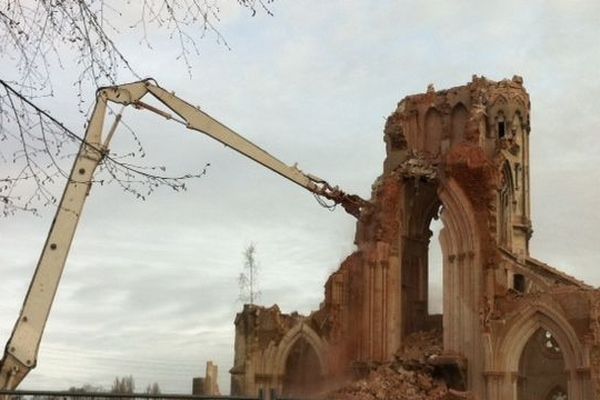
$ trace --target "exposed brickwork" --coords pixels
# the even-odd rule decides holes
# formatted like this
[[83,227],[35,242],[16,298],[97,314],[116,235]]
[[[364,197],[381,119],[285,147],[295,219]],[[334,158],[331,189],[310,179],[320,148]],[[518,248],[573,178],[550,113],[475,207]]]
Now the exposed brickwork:
[[[251,394],[259,387],[286,391],[284,375],[290,368],[285,359],[295,341],[304,340],[319,354],[319,368],[327,385],[315,385],[315,393],[356,378],[375,365],[380,365],[387,380],[398,380],[390,375],[398,352],[418,332],[443,325],[443,346],[436,365],[449,372],[445,378],[462,382],[442,393],[450,397],[489,400],[507,400],[567,394],[569,399],[586,400],[600,397],[600,292],[528,255],[531,230],[529,163],[530,102],[521,77],[495,82],[476,75],[469,84],[437,92],[431,85],[425,93],[405,97],[386,121],[384,136],[387,152],[382,175],[374,182],[371,201],[374,206],[360,217],[355,238],[357,248],[326,281],[325,300],[319,310],[308,317],[281,315],[278,310],[262,311],[264,318],[252,317],[253,310],[247,309],[237,319],[235,376],[245,383],[237,393]],[[444,320],[428,314],[428,248],[431,240],[430,221],[439,216],[445,225],[440,237],[443,256]],[[557,381],[551,388],[548,376]]]

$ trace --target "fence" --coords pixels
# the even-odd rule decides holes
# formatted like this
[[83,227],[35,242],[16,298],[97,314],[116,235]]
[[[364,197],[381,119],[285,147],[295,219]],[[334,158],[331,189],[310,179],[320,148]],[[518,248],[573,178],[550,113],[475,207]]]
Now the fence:
[[62,391],[11,390],[0,390],[0,400],[113,400],[194,400],[302,400],[289,398],[279,397],[273,389],[267,393],[261,390],[257,397],[241,396],[225,396],[203,395],[163,394],[152,394],[138,393],[124,394],[101,392],[84,392]]

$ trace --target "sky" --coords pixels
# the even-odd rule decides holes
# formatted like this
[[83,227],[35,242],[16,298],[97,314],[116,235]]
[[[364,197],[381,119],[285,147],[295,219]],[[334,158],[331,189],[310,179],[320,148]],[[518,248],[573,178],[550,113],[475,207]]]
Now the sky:
[[[190,57],[191,73],[177,58],[177,46],[163,32],[151,32],[152,50],[140,44],[140,31],[123,31],[114,39],[136,70],[214,116],[283,161],[368,199],[373,181],[380,175],[385,154],[382,131],[386,118],[404,96],[425,91],[430,82],[438,89],[466,84],[474,73],[495,80],[521,75],[531,98],[531,188],[534,235],[531,242],[531,255],[599,287],[600,187],[600,75],[600,3],[593,1],[389,1],[365,2],[349,0],[276,2],[271,5],[272,17],[260,12],[253,18],[233,1],[224,1],[219,26],[231,49],[219,43],[210,35],[199,41],[199,55]],[[115,376],[133,375],[139,390],[156,380],[165,392],[191,393],[191,377],[203,375],[207,359],[218,363],[222,391],[229,391],[228,369],[233,365],[234,316],[242,307],[237,279],[243,267],[243,249],[254,242],[260,267],[260,305],[280,304],[282,311],[308,313],[322,302],[324,281],[353,250],[354,220],[341,209],[331,212],[319,206],[310,193],[206,137],[149,114],[128,109],[123,119],[137,130],[149,156],[147,162],[165,164],[173,174],[197,171],[210,162],[207,175],[191,183],[183,194],[161,189],[143,203],[114,186],[94,187],[87,202],[43,338],[37,366],[20,387],[31,389],[63,389],[88,383],[108,388]],[[0,219],[0,344],[8,340],[55,211],[48,207],[39,217],[22,214]],[[76,67],[65,48],[62,68],[54,66],[54,98],[42,100],[44,107],[73,130],[83,133],[85,118],[78,110],[75,82]],[[128,145],[128,134],[118,132],[111,149],[124,152]],[[85,108],[92,103],[95,87],[83,87]],[[432,293],[440,295],[441,281],[432,279]],[[11,75],[10,63],[0,66],[2,75]],[[439,267],[432,266],[432,276],[439,276]],[[135,80],[123,72],[122,81]],[[431,263],[439,265],[439,253]]]

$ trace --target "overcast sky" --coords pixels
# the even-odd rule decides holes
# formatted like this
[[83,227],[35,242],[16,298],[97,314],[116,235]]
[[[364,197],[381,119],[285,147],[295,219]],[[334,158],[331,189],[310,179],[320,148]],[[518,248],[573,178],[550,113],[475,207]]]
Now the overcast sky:
[[[118,35],[117,42],[136,70],[208,112],[284,161],[367,198],[373,181],[381,173],[384,154],[382,131],[385,119],[405,95],[421,92],[432,82],[438,89],[467,83],[475,73],[496,80],[522,74],[532,102],[531,169],[534,235],[531,244],[532,255],[596,286],[600,285],[599,227],[600,169],[600,72],[600,4],[596,1],[364,1],[336,0],[276,1],[272,6],[273,18],[260,14],[253,18],[230,1],[224,8],[220,28],[232,50],[208,38],[199,42],[201,55],[192,58],[192,78],[182,63],[175,62],[176,47],[163,33],[152,34],[153,51],[139,45],[140,32]],[[320,305],[325,279],[353,249],[354,220],[340,209],[332,213],[320,207],[309,193],[205,137],[151,115],[129,110],[124,119],[138,130],[152,161],[166,165],[172,173],[196,171],[210,161],[209,173],[180,194],[164,190],[142,203],[115,187],[95,187],[87,203],[43,339],[37,366],[21,388],[63,389],[88,383],[109,387],[115,376],[133,374],[139,390],[157,380],[164,391],[190,393],[192,377],[203,375],[207,359],[219,364],[221,389],[229,391],[228,369],[233,365],[234,316],[241,308],[237,278],[242,269],[242,251],[254,241],[260,266],[261,305],[279,304],[283,311],[308,313]],[[39,217],[20,215],[0,220],[0,263],[1,267],[0,343],[7,342],[55,210],[48,209]],[[69,62],[54,75],[56,97],[44,106],[73,129],[82,132],[85,117],[78,113],[74,87],[75,69]],[[94,86],[84,88],[85,101],[93,100]],[[127,142],[126,135],[115,138],[114,151]],[[9,76],[11,66],[4,64],[0,71]]]

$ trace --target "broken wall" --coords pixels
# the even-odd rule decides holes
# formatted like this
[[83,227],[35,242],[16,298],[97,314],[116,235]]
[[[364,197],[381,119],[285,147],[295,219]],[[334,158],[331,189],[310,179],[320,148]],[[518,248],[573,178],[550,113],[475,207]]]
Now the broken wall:
[[327,319],[323,312],[317,311],[306,317],[297,313],[283,314],[275,304],[270,308],[247,304],[241,313],[236,316],[235,356],[234,365],[231,371],[231,395],[240,395],[257,396],[261,388],[266,394],[272,390],[291,396],[304,396],[322,390],[325,384],[324,380],[328,373],[328,346],[326,340]]
[[[362,213],[358,222],[355,241],[357,248],[328,279],[325,285],[325,300],[320,310],[307,318],[278,315],[275,320],[291,321],[278,325],[278,334],[273,336],[270,322],[249,316],[236,318],[236,365],[234,375],[248,387],[250,380],[280,388],[291,340],[284,341],[283,337],[310,337],[311,349],[318,353],[323,375],[334,384],[352,379],[374,364],[390,362],[411,333],[434,328],[443,329],[443,351],[438,360],[457,370],[464,381],[465,395],[475,399],[517,399],[527,377],[525,365],[536,357],[525,355],[528,341],[540,330],[551,332],[561,352],[569,399],[587,400],[593,398],[599,387],[600,371],[598,291],[529,255],[529,241],[532,234],[529,167],[530,101],[520,76],[497,82],[476,76],[466,85],[439,91],[430,86],[426,93],[406,96],[387,120],[384,131],[386,151],[382,174],[372,186],[371,206]],[[433,218],[440,218],[444,226],[440,234],[443,262],[443,317],[428,315],[428,250],[431,239],[430,223]],[[245,319],[253,320],[249,331]],[[280,358],[269,356],[277,351]]]

